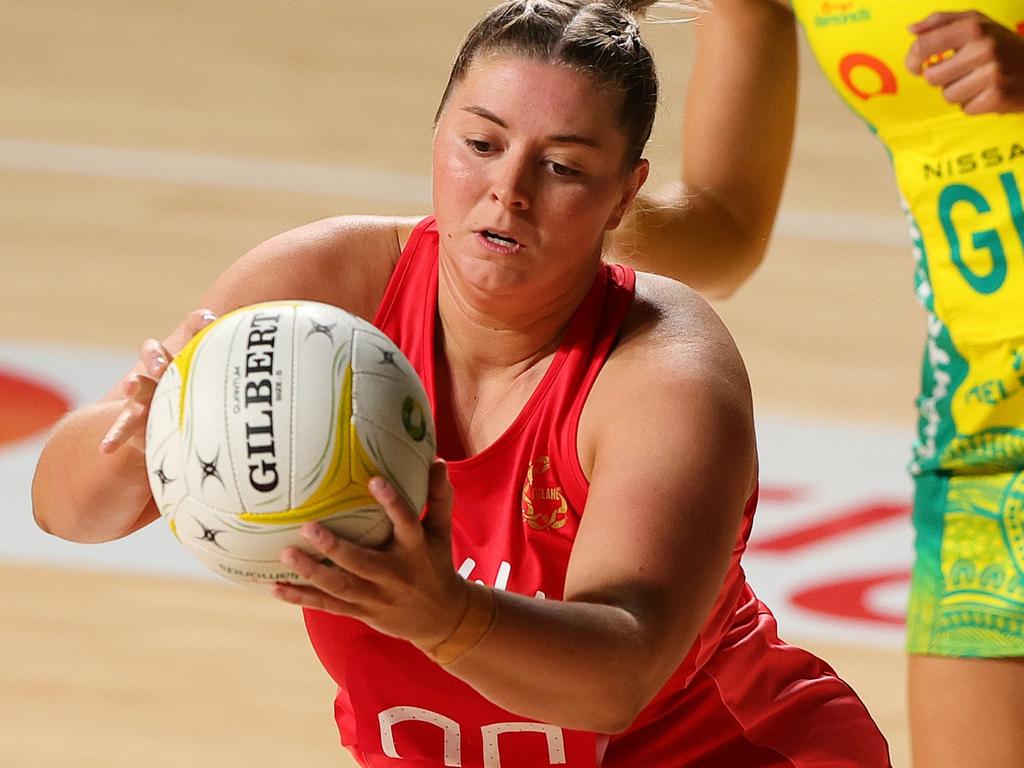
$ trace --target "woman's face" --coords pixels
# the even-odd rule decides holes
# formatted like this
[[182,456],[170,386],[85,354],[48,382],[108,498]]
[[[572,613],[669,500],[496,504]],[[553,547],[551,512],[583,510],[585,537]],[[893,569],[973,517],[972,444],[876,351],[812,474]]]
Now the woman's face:
[[615,227],[648,173],[646,160],[626,169],[626,133],[619,125],[620,94],[597,89],[592,79],[569,68],[509,55],[483,57],[472,64],[462,81],[454,87],[436,127],[433,157],[433,196],[443,255],[459,277],[486,294],[501,296],[524,286],[572,286],[592,274],[600,255],[604,231]]

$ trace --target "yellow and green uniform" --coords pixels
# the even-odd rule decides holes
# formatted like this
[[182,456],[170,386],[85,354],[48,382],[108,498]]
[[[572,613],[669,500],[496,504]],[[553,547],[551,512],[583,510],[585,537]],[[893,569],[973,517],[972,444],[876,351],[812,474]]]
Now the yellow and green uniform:
[[910,467],[916,478],[915,518],[917,549],[908,619],[908,641],[911,652],[974,656],[1024,656],[1024,261],[1024,114],[967,116],[924,79],[908,72],[903,62],[915,38],[906,27],[936,11],[979,10],[1010,29],[1024,34],[1024,4],[1019,0],[976,0],[972,2],[921,0],[791,0],[822,69],[845,101],[874,130],[889,152],[910,224],[917,296],[928,314],[917,437]]

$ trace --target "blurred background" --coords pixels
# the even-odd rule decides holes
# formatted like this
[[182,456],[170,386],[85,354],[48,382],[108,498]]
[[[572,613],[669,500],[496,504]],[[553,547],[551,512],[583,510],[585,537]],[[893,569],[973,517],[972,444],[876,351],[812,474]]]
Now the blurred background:
[[[40,534],[31,523],[28,483],[46,431],[66,408],[98,398],[132,364],[139,341],[174,328],[217,274],[251,246],[282,230],[337,213],[428,213],[431,121],[459,40],[491,3],[474,1],[358,3],[345,0],[74,0],[0,0],[0,484],[4,501],[0,521],[0,765],[37,767],[348,765],[332,724],[332,684],[311,652],[297,611],[202,573],[160,525],[110,546],[71,545]],[[908,765],[900,641],[910,552],[909,481],[905,476],[924,319],[913,299],[910,251],[884,149],[834,95],[803,46],[798,133],[781,213],[765,264],[732,299],[715,302],[748,363],[757,410],[764,493],[746,566],[753,585],[779,616],[783,636],[821,653],[857,688],[891,742],[895,766]],[[644,31],[659,63],[664,99],[649,154],[656,186],[679,178],[683,96],[694,51],[692,29],[680,24],[646,24]]]

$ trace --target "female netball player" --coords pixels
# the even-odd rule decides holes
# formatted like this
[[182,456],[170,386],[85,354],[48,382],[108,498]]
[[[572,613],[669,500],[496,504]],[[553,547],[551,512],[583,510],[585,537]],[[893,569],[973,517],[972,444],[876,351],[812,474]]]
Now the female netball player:
[[[935,0],[823,3],[816,0],[717,0],[703,36],[720,46],[722,28],[769,23],[786,30],[796,14],[824,71],[843,98],[886,145],[910,219],[917,296],[927,311],[927,334],[919,408],[919,429],[911,466],[915,481],[916,552],[907,622],[910,724],[915,765],[937,768],[969,765],[1008,768],[1020,765],[1024,749],[1024,485],[1024,249],[1024,6],[1019,0],[947,2],[937,8]],[[615,252],[643,267],[687,281],[712,295],[730,292],[755,266],[760,251],[736,251],[733,267],[690,257],[689,240],[673,239],[698,218],[684,190],[670,191],[655,205],[642,203]],[[792,77],[792,70],[763,59],[766,77]],[[745,197],[724,196],[744,221]],[[687,171],[687,184],[699,188],[703,178]],[[737,98],[750,109],[758,105],[740,90]],[[700,113],[690,107],[686,132]],[[733,37],[731,45],[743,49],[746,43]]]
[[[747,586],[739,564],[757,501],[757,464],[747,375],[727,331],[699,296],[678,283],[602,262],[603,236],[617,226],[649,173],[642,154],[655,114],[658,81],[631,10],[647,3],[511,0],[493,9],[472,29],[457,58],[437,116],[433,152],[434,212],[421,220],[342,218],[318,222],[269,240],[233,264],[201,300],[215,314],[258,301],[296,297],[332,303],[372,319],[400,345],[423,379],[436,414],[439,462],[433,467],[429,502],[422,518],[379,478],[371,489],[394,523],[394,540],[382,551],[359,548],[310,523],[303,531],[321,558],[288,548],[281,558],[314,586],[276,586],[278,598],[303,606],[311,642],[339,688],[334,707],[342,741],[363,766],[667,766],[817,766],[869,768],[889,765],[886,744],[856,695],[818,658],[778,640],[773,617]],[[157,518],[139,445],[155,377],[204,319],[199,312],[163,341],[145,343],[139,366],[100,403],[76,411],[57,428],[41,454],[34,485],[35,515],[43,528],[67,538],[89,541],[120,537]]]

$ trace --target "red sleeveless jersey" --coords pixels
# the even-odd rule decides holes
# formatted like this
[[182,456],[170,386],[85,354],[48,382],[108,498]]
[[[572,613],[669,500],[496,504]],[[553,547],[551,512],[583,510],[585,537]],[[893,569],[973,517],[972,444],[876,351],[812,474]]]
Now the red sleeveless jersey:
[[[756,501],[749,500],[724,587],[698,639],[673,676],[627,731],[611,737],[537,722],[498,707],[427,658],[410,643],[379,634],[358,621],[307,609],[307,630],[320,659],[339,687],[334,710],[342,742],[363,766],[526,768],[561,765],[577,768],[632,768],[802,766],[888,767],[886,744],[856,696],[816,657],[778,641],[772,616],[747,587],[740,564]],[[480,453],[447,463],[454,490],[453,558],[460,575],[499,589],[553,600],[562,598],[566,569],[589,489],[577,455],[577,427],[587,395],[616,341],[619,328],[633,301],[634,273],[626,267],[601,265],[593,286],[573,316],[547,372],[516,419],[500,438]],[[431,217],[416,227],[396,268],[374,322],[398,344],[422,378],[441,431],[452,428],[449,415],[436,408],[434,356],[437,309],[438,232]]]

